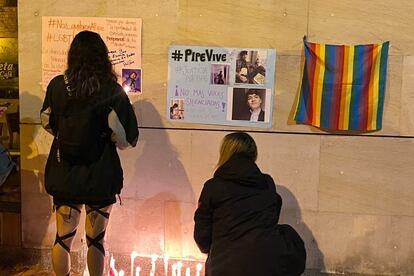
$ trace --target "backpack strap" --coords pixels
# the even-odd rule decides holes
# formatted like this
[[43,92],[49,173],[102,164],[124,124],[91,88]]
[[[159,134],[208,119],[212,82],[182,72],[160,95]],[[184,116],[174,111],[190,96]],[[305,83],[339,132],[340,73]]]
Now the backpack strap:
[[[66,74],[63,75],[63,76],[65,87],[67,93],[66,93],[70,98],[72,95],[72,90],[69,84],[68,78]],[[65,103],[63,105],[62,111],[60,112],[58,116],[62,116],[62,114],[65,114],[67,109],[68,104],[66,100]],[[57,118],[56,122],[57,134],[56,136],[58,137],[59,127],[59,121]]]
[[64,74],[63,77],[64,77],[64,81],[66,86],[66,89],[68,93],[68,96],[72,96],[72,90],[69,84],[68,78],[66,74]]

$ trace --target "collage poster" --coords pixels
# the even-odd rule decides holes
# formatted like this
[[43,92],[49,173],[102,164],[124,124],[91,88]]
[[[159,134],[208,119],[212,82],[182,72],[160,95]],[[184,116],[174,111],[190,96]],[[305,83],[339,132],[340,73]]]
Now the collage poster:
[[169,51],[169,60],[167,106],[167,118],[171,121],[208,124],[240,126],[263,128],[270,128],[272,124],[272,118],[276,53],[274,49],[225,48],[192,46],[170,46]]
[[142,19],[136,18],[111,18],[89,17],[54,17],[46,16],[42,18],[42,89],[46,90],[47,85],[51,79],[57,75],[62,74],[66,68],[67,53],[71,43],[76,34],[84,30],[87,30],[99,33],[108,48],[108,55],[114,67],[115,73],[117,74],[119,83],[129,95],[137,95],[142,93],[141,45],[141,39]]

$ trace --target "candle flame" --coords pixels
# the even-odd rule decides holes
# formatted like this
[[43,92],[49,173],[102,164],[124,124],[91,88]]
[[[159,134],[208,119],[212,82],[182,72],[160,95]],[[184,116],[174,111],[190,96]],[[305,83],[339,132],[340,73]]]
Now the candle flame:
[[110,268],[109,275],[112,276],[118,276],[118,272],[115,268],[115,258],[114,260],[113,255],[111,255],[110,264]]
[[196,276],[200,276],[200,273],[202,269],[202,264],[200,263],[199,262],[196,266]]
[[168,255],[164,255],[163,259],[164,263],[164,274],[167,276],[168,274],[168,265],[169,257]]
[[130,275],[133,276],[134,276],[134,263],[135,259],[138,255],[139,254],[135,251],[134,250],[131,254],[131,268]]
[[134,258],[138,257],[138,253],[135,251],[134,250],[131,254],[131,259],[136,259]]
[[115,268],[115,258],[114,260],[113,255],[111,255],[110,263],[110,267],[113,268]]
[[[158,256],[157,254],[152,254],[149,256],[144,254],[144,257],[151,257],[151,265],[150,276],[155,276],[156,266],[156,262],[158,258],[163,259],[164,267],[164,274],[168,275],[170,257],[167,255],[162,255]],[[177,262],[171,264],[171,268],[172,272],[171,276],[191,276],[191,267],[185,267],[185,274],[182,274],[183,262],[178,259]],[[134,267],[134,260],[139,256],[136,251],[132,251],[130,255],[131,259],[131,276],[140,276],[141,273],[143,269],[139,266]],[[112,253],[110,256],[110,268],[107,276],[125,276],[125,272],[122,270],[118,271],[115,267],[116,263]],[[197,263],[195,272],[194,272],[196,276],[201,276],[200,272],[202,271],[203,267],[203,263]],[[194,262],[200,261],[201,260],[189,259],[185,259],[183,260]],[[86,268],[84,272],[87,272]]]
[[181,261],[177,262],[177,276],[181,276],[181,271],[182,265],[183,265]]
[[157,260],[158,256],[154,254],[151,256],[151,261],[154,262]]
[[172,266],[172,276],[177,276],[177,264],[174,263]]

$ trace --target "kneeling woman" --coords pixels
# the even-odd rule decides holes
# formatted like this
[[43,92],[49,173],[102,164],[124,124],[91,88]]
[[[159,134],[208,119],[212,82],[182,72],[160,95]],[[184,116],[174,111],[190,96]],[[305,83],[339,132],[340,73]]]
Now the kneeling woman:
[[214,172],[214,177],[205,183],[199,199],[199,205],[195,213],[195,220],[194,239],[203,253],[208,253],[208,258],[206,262],[206,275],[225,276],[249,276],[254,275],[267,276],[283,275],[281,265],[277,257],[279,240],[277,226],[282,203],[281,197],[276,193],[275,184],[270,176],[262,173],[256,164],[257,150],[255,142],[251,136],[242,132],[227,134],[222,142],[218,164],[218,169]]

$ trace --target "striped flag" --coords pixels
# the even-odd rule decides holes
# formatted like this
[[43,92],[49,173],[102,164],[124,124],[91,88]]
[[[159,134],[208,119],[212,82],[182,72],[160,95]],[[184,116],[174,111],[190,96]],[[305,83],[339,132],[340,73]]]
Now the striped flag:
[[305,63],[301,88],[295,114],[295,122],[306,124],[325,129],[338,130],[372,131],[381,129],[385,90],[388,53],[389,43],[348,46],[344,45],[327,45],[308,42],[304,37]]

